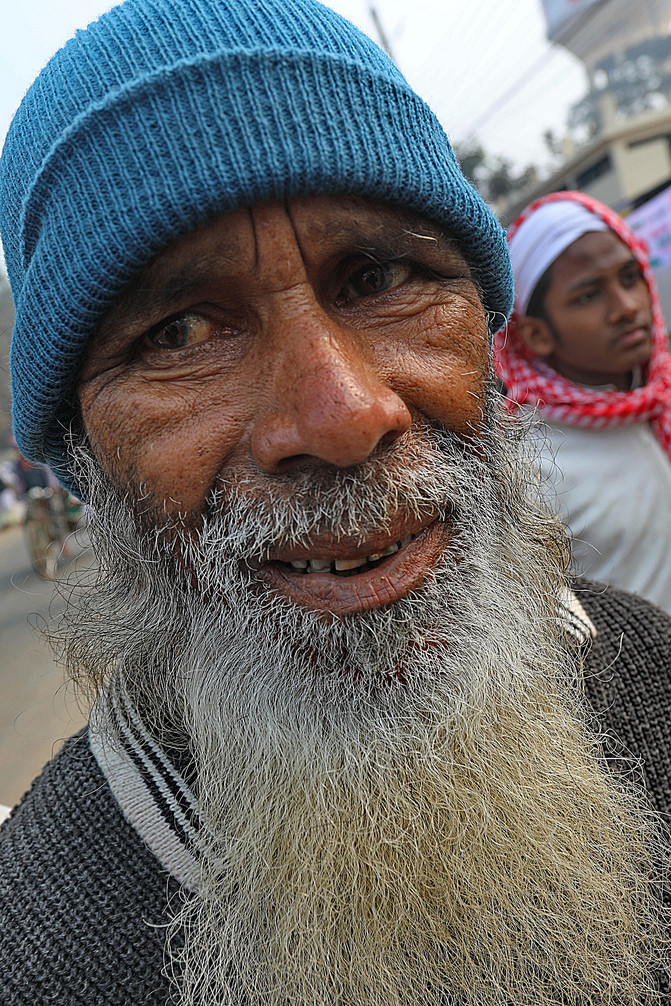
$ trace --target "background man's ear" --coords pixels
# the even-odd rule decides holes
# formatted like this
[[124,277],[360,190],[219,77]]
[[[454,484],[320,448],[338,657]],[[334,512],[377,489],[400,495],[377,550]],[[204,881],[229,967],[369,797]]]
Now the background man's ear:
[[555,342],[550,327],[542,318],[523,315],[518,317],[517,324],[519,336],[536,356],[548,356],[555,350]]

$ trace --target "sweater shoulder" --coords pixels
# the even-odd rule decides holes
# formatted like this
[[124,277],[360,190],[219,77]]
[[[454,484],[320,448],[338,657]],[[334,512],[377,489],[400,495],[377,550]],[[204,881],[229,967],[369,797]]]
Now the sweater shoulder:
[[639,768],[654,805],[671,821],[671,616],[639,596],[599,583],[578,578],[574,585],[575,593],[594,625],[596,634],[586,651],[584,659],[584,679],[587,698],[597,717],[597,724],[604,733],[607,749]]
[[166,1006],[169,986],[163,974],[163,948],[168,902],[179,890],[123,816],[89,748],[87,730],[67,741],[63,750],[49,763],[0,830],[0,951],[4,990],[13,1004],[104,1004]]
[[599,634],[606,642],[621,641],[623,633],[638,649],[642,647],[660,657],[665,657],[671,666],[671,657],[666,649],[671,635],[671,615],[639,595],[587,578],[577,577],[572,585],[574,592],[594,622]]

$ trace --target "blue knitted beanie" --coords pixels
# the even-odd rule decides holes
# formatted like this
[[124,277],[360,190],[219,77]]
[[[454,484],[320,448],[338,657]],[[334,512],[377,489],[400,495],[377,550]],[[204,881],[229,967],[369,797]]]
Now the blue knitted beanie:
[[512,303],[512,280],[504,235],[495,218],[461,174],[445,134],[430,109],[415,95],[389,57],[347,21],[314,0],[126,0],[77,35],[49,62],[27,94],[10,127],[0,164],[0,228],[17,312],[11,358],[14,424],[17,443],[28,459],[49,462],[64,483],[74,487],[67,465],[64,437],[77,414],[76,379],[83,350],[100,318],[132,277],[172,241],[212,217],[261,200],[313,193],[355,193],[398,204],[434,219],[458,239],[483,288],[486,309],[507,315]]

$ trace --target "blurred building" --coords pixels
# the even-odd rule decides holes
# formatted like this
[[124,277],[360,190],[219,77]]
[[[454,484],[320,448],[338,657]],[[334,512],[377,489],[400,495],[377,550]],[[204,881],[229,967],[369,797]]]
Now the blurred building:
[[548,39],[571,51],[585,66],[588,84],[587,94],[570,109],[565,136],[559,141],[560,168],[499,210],[508,222],[533,198],[556,189],[581,189],[626,214],[671,183],[671,37],[669,33],[671,0],[541,0],[546,18]]

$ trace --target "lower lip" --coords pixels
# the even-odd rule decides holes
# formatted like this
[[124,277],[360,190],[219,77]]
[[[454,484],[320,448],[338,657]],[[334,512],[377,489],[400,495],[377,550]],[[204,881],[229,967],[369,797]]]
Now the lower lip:
[[649,340],[649,333],[647,329],[640,328],[630,332],[616,340],[617,344],[623,348],[628,348],[636,346]]
[[450,541],[450,534],[445,524],[438,520],[419,534],[407,545],[370,570],[346,578],[330,573],[294,573],[278,563],[270,563],[262,567],[257,574],[267,584],[301,606],[340,615],[347,615],[382,607],[398,600],[420,586],[428,574],[434,567]]

